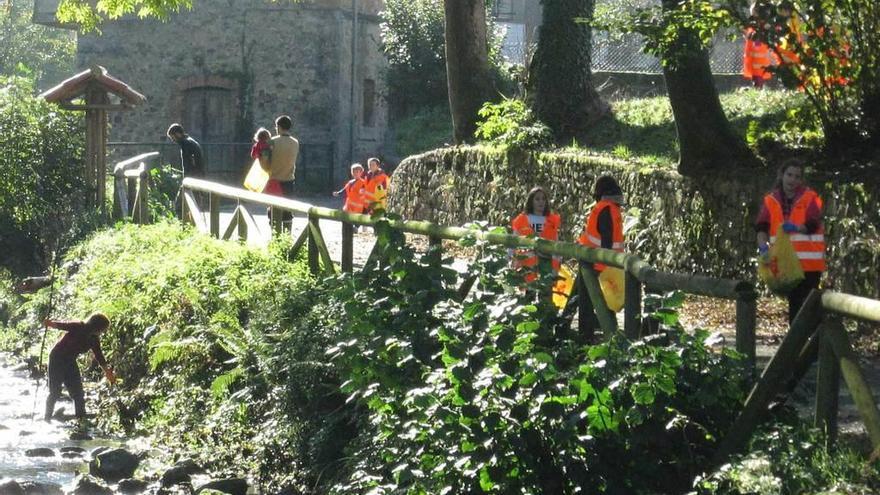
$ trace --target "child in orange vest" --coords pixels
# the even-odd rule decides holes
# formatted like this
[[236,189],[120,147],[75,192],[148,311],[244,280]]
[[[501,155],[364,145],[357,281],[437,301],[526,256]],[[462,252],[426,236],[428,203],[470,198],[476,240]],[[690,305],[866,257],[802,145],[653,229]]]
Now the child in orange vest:
[[368,159],[368,171],[365,177],[365,204],[366,212],[370,213],[374,210],[385,210],[387,198],[388,180],[388,176],[380,166],[380,159],[373,157]]
[[824,228],[822,220],[822,200],[815,191],[804,185],[803,180],[804,163],[799,158],[790,158],[784,162],[779,171],[774,189],[765,196],[755,226],[759,257],[766,255],[779,230],[788,233],[798,257],[805,276],[804,280],[787,295],[789,307],[789,322],[793,320],[811,290],[818,288],[821,276],[826,267],[824,254],[825,250]]
[[[554,241],[558,240],[558,234],[561,227],[561,219],[559,215],[551,210],[550,203],[546,193],[541,187],[535,187],[529,192],[522,211],[511,221],[511,226],[514,233],[523,236],[533,235],[540,238]],[[515,253],[514,267],[519,269],[528,270],[524,280],[531,282],[537,279],[537,274],[535,268],[539,260],[535,254],[527,250],[522,250]],[[560,260],[555,257],[550,260],[553,270],[558,272],[560,265]]]
[[343,210],[350,213],[363,213],[365,209],[364,196],[365,182],[363,178],[364,168],[360,163],[351,164],[350,171],[352,179],[347,182],[339,191],[334,191],[332,196],[337,197],[344,193],[345,199]]

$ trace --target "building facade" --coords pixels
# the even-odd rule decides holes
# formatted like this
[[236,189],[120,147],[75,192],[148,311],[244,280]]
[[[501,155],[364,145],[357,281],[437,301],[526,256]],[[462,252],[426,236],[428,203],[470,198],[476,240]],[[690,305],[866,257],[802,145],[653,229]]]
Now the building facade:
[[[326,191],[348,176],[348,163],[383,153],[388,120],[383,78],[386,63],[380,43],[379,20],[382,0],[309,0],[297,2],[258,0],[198,0],[192,10],[175,14],[166,20],[125,18],[104,23],[99,34],[79,35],[77,43],[77,64],[85,68],[98,64],[145,95],[148,102],[132,111],[113,115],[109,141],[119,157],[159,148],[172,163],[175,150],[164,137],[168,124],[179,121],[204,146],[209,174],[216,179],[237,184],[249,165],[249,140],[259,126],[273,130],[274,117],[286,113],[294,119],[293,134],[301,141],[301,154],[297,166],[297,181],[305,188]],[[54,0],[36,1],[35,22],[54,23]]]

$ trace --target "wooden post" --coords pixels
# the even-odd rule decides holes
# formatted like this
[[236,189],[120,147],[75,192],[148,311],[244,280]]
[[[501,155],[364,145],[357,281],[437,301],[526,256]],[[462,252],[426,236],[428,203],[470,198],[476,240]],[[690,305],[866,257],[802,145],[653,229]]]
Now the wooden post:
[[838,407],[840,378],[840,369],[830,341],[827,335],[827,328],[833,325],[843,327],[839,319],[835,318],[827,321],[824,328],[819,330],[819,349],[817,383],[814,426],[824,432],[826,436],[826,449],[831,451],[836,440],[837,432]]
[[789,332],[781,343],[777,351],[764,370],[759,380],[754,386],[742,410],[727,434],[722,441],[708,469],[712,469],[723,464],[732,455],[740,450],[749,440],[771,401],[784,384],[783,380],[787,377],[798,354],[816,330],[823,316],[823,312],[820,302],[821,292],[814,290],[808,296],[792,324]]
[[146,224],[150,222],[149,201],[149,195],[150,183],[149,174],[145,171],[140,174],[138,179],[139,185],[138,184],[137,203],[137,223],[142,224]]
[[746,356],[751,368],[755,368],[756,356],[756,321],[757,305],[756,301],[757,295],[754,291],[742,291],[736,301],[736,350]]
[[239,204],[237,208],[238,218],[238,240],[243,243],[247,243],[248,235],[249,235],[248,228],[248,224],[246,216],[249,215],[245,207]]
[[615,314],[609,310],[606,303],[597,277],[593,270],[583,264],[580,269],[586,288],[600,325],[605,335],[606,339],[610,338],[617,330],[617,323]]
[[576,275],[572,295],[577,295],[578,333],[584,337],[588,341],[593,341],[595,334],[595,314],[590,301],[588,292],[583,277],[580,272],[582,270],[578,270]]
[[[283,231],[283,214],[282,209],[274,207],[270,207],[270,215],[271,230],[273,234],[281,234]],[[308,228],[305,229],[308,231]]]
[[331,274],[335,273],[335,268],[333,262],[319,226],[319,219],[315,216],[315,223],[309,222],[310,239],[313,239],[319,253],[320,259],[323,263],[325,272]]
[[209,196],[209,223],[210,235],[218,239],[220,235],[220,196],[216,194],[210,193]]
[[849,342],[848,336],[842,326],[828,326],[827,334],[835,354],[839,361],[840,371],[868,433],[873,448],[876,452],[880,447],[880,416],[870,388],[861,372],[857,358]]
[[624,319],[624,332],[627,338],[633,340],[639,338],[640,331],[639,324],[639,320],[642,310],[642,286],[637,277],[628,270],[625,270],[625,296]]
[[341,243],[342,241],[341,265],[341,269],[343,272],[352,273],[353,269],[353,245],[354,225],[346,221],[341,222],[342,236]]
[[316,241],[314,233],[319,226],[317,217],[310,213],[308,216],[308,226],[307,228],[309,232],[308,241],[308,263],[311,274],[317,275],[320,272],[318,247]]

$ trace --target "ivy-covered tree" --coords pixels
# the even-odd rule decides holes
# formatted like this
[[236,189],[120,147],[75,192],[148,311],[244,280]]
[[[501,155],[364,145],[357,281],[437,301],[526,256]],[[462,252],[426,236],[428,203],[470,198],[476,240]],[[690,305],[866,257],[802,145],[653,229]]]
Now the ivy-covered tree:
[[594,0],[542,0],[543,12],[536,51],[529,66],[527,99],[537,118],[546,124],[553,132],[557,140],[564,141],[586,134],[590,126],[609,111],[609,107],[600,97],[593,85],[591,69],[591,26],[583,21],[592,19],[595,5]]

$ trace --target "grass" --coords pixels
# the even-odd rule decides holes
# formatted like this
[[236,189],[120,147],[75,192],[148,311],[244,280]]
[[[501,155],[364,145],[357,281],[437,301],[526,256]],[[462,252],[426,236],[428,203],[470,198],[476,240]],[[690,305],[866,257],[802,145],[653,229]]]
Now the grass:
[[[578,148],[593,153],[631,160],[648,165],[664,167],[674,167],[678,159],[679,151],[672,109],[666,96],[628,99],[611,102],[613,113],[598,123],[594,131]],[[735,132],[752,145],[761,137],[768,138],[774,136],[786,146],[797,146],[804,145],[802,133],[793,132],[787,122],[788,114],[804,107],[807,102],[801,93],[787,91],[742,89],[738,91],[721,95],[721,103]]]

